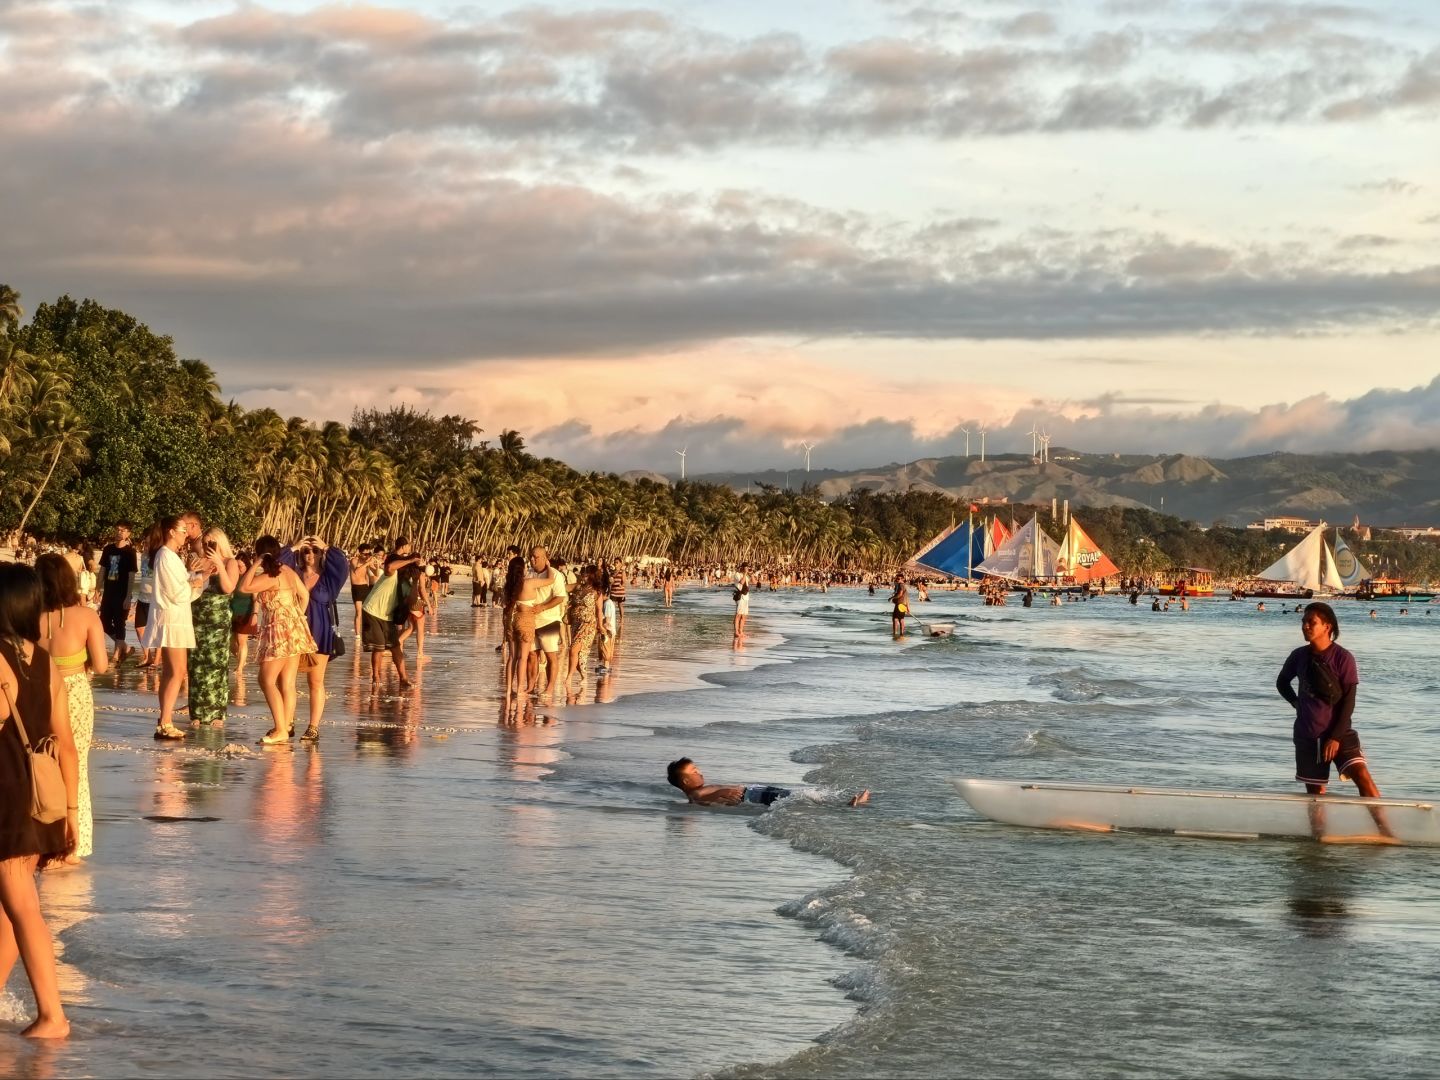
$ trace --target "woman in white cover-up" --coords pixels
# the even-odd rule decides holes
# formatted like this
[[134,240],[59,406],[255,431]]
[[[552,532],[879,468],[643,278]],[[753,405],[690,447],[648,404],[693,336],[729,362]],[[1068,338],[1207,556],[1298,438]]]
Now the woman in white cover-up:
[[189,650],[196,646],[190,606],[196,594],[189,572],[177,551],[187,544],[188,524],[177,516],[160,521],[162,543],[148,555],[153,575],[153,598],[143,643],[146,649],[159,649],[162,659],[162,670],[159,685],[160,718],[155,733],[155,739],[184,739],[184,734],[173,725],[173,713],[180,686],[186,676]]

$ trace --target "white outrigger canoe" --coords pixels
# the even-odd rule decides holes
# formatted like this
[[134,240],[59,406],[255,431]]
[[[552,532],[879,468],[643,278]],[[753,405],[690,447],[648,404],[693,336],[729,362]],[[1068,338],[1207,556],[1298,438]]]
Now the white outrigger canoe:
[[1099,832],[1146,831],[1215,839],[1257,839],[1265,836],[1316,839],[1326,843],[1440,845],[1440,810],[1431,802],[1339,796],[1213,791],[956,778],[950,782],[967,802],[985,817],[999,822],[1029,827]]

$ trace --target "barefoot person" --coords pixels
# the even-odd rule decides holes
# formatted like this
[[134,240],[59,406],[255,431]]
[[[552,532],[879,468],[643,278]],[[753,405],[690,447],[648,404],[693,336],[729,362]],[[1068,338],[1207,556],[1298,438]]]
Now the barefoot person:
[[[1324,795],[1333,764],[1341,780],[1352,779],[1362,797],[1377,798],[1381,795],[1368,769],[1358,735],[1351,725],[1359,679],[1355,656],[1338,644],[1339,622],[1330,604],[1314,601],[1305,607],[1300,631],[1308,644],[1296,649],[1287,658],[1276,681],[1277,691],[1297,710],[1292,734],[1296,752],[1296,778],[1311,795]],[[1324,830],[1323,806],[1312,806],[1312,824],[1317,838],[1322,838]],[[1383,834],[1389,833],[1380,815],[1375,819]]]
[[127,623],[129,619],[131,603],[130,596],[132,576],[139,570],[138,554],[131,541],[132,527],[128,521],[120,521],[115,528],[116,538],[103,549],[101,556],[103,583],[101,591],[100,616],[106,634],[114,644],[114,663],[119,664],[128,655],[129,649],[125,642]]
[[257,646],[260,686],[272,714],[273,726],[259,741],[267,745],[287,742],[292,737],[297,704],[296,680],[302,657],[314,653],[316,646],[304,614],[309,602],[309,593],[296,571],[280,563],[281,546],[274,536],[265,536],[256,541],[255,559],[238,586],[242,591],[255,596],[259,619]]
[[[768,806],[793,794],[792,790],[770,785],[706,785],[704,776],[691,758],[684,757],[670,763],[667,769],[667,781],[683,792],[691,804],[713,806],[731,806],[746,803]],[[866,804],[871,793],[866,789],[849,799],[849,805],[854,807]]]
[[188,525],[182,517],[168,517],[161,520],[155,548],[148,553],[148,562],[153,575],[153,599],[142,645],[146,649],[159,651],[162,667],[158,691],[160,715],[154,737],[161,740],[179,740],[186,736],[173,725],[173,715],[181,684],[187,677],[189,651],[196,646],[190,604],[199,591],[179,554],[188,543]]
[[317,536],[312,535],[301,540],[298,551],[287,550],[281,554],[281,562],[296,569],[309,596],[305,617],[317,650],[301,660],[306,673],[309,695],[309,722],[301,740],[317,742],[326,701],[325,677],[330,658],[335,652],[339,626],[338,598],[351,569],[348,559],[340,549],[327,544]]
[[42,584],[43,606],[40,645],[52,658],[66,693],[67,711],[76,751],[78,784],[77,845],[64,862],[74,864],[93,855],[93,817],[88,770],[88,756],[94,737],[95,708],[90,679],[92,673],[103,675],[109,669],[104,629],[97,614],[81,602],[77,580],[67,561],[57,553],[39,555],[35,568]]
[[[897,639],[903,636],[905,631],[905,620],[909,613],[909,596],[905,578],[903,574],[897,574],[889,601],[892,605],[892,635]],[[1030,606],[1030,595],[1027,591],[1025,606]]]
[[[17,959],[22,960],[34,994],[38,1016],[21,1034],[33,1038],[66,1038],[70,1031],[60,998],[54,943],[43,917],[35,880],[36,871],[75,848],[78,830],[78,778],[77,757],[69,721],[65,688],[50,656],[39,645],[43,588],[35,571],[18,563],[0,563],[0,987],[5,985]],[[66,817],[51,824],[41,824],[33,817],[30,770],[21,725],[32,748],[53,737],[66,793]]]

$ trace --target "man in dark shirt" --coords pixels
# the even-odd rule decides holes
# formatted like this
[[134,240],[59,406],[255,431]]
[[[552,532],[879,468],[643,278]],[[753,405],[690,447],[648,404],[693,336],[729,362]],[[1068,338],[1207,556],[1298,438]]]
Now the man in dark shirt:
[[1358,736],[1351,724],[1359,678],[1354,656],[1338,644],[1338,619],[1328,603],[1316,602],[1305,606],[1301,632],[1308,644],[1295,650],[1286,660],[1277,680],[1277,690],[1296,710],[1293,737],[1296,749],[1297,781],[1305,784],[1308,794],[1324,794],[1333,761],[1341,778],[1353,780],[1361,796],[1375,798],[1381,797],[1368,769]]
[[101,622],[105,633],[114,643],[113,663],[117,664],[132,651],[125,643],[126,627],[130,610],[130,583],[132,575],[138,570],[137,553],[131,542],[132,528],[129,522],[123,521],[116,524],[116,538],[102,550],[100,565],[103,581],[100,609]]

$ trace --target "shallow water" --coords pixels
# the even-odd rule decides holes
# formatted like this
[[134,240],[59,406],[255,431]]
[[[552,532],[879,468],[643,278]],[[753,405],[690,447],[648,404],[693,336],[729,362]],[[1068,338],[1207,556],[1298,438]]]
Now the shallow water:
[[[1299,638],[1297,618],[1216,600],[1158,615],[1112,597],[1063,607],[985,609],[970,595],[939,594],[922,614],[958,621],[954,639],[891,641],[883,598],[856,592],[755,594],[750,648],[729,652],[728,592],[688,590],[668,613],[643,592],[633,599],[619,674],[597,695],[592,677],[581,705],[541,707],[528,724],[499,724],[494,614],[449,601],[418,693],[370,695],[352,666],[331,673],[332,702],[321,747],[219,754],[226,743],[251,743],[269,724],[254,688],[227,728],[183,748],[156,747],[134,674],[100,681],[97,856],[85,870],[44,876],[44,899],[60,938],[75,1039],[55,1051],[11,1046],[0,1073],[77,1075],[954,1075],[1221,1073],[1244,1075],[1431,1075],[1440,1042],[1428,1023],[1438,998],[1428,957],[1440,941],[1440,911],[1429,897],[1433,852],[1050,833],[984,823],[951,793],[949,776],[974,775],[1293,790],[1288,708],[1273,692],[1274,671]],[[1345,644],[1358,655],[1363,683],[1356,723],[1386,795],[1436,793],[1433,649],[1440,616],[1364,620],[1341,608]],[[665,761],[692,755],[713,780],[817,785],[768,813],[688,809],[663,782]],[[876,789],[871,809],[844,809],[842,795],[862,785]]]

